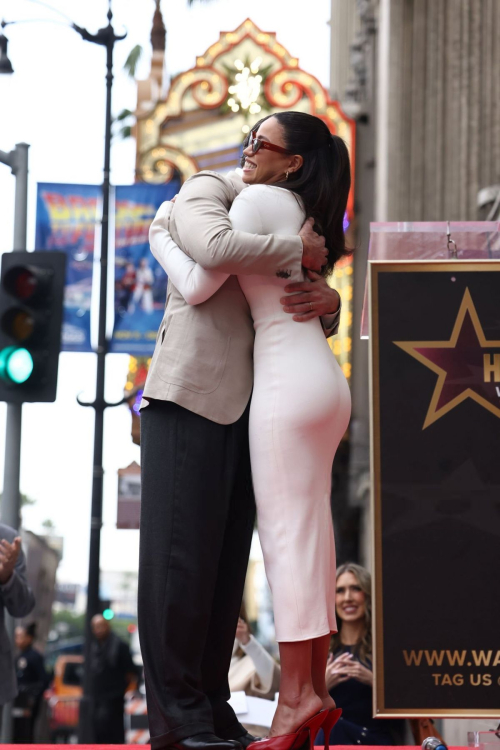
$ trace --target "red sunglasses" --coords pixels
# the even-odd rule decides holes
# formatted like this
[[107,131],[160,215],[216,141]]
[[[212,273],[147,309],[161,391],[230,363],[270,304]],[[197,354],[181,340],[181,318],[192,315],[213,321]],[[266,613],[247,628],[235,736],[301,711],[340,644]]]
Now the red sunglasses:
[[257,137],[256,131],[252,131],[250,135],[250,139],[248,145],[252,150],[254,154],[258,152],[261,148],[274,151],[279,153],[288,154],[286,155],[293,153],[288,150],[263,140]]

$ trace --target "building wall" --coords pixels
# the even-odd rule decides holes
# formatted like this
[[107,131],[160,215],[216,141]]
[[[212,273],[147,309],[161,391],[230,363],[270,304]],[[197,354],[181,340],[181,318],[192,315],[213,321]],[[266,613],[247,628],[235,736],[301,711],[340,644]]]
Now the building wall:
[[359,559],[368,566],[370,560],[369,473],[368,343],[359,339],[359,323],[362,309],[371,221],[474,220],[481,217],[477,207],[478,190],[500,183],[500,44],[500,0],[331,0],[331,93],[338,97],[345,112],[356,120],[356,158],[355,229],[352,377],[353,412],[350,433],[349,505],[362,508],[359,527]]
[[359,18],[356,7],[356,0],[331,0],[331,18],[330,22],[331,38],[330,92],[332,99],[340,101],[343,97],[351,74],[350,67],[350,46],[354,40],[355,34],[359,25]]
[[477,195],[480,188],[500,182],[500,2],[496,0],[379,0],[379,88],[378,92],[376,216],[377,220],[473,220],[477,218]]
[[[357,19],[354,25],[339,10],[339,0],[332,0],[332,88],[342,78],[348,82],[339,97],[344,110],[357,120],[355,219],[358,232],[354,265],[353,374],[352,380],[353,418],[351,431],[350,504],[361,504],[362,514],[359,534],[360,562],[370,568],[372,520],[369,512],[368,450],[369,439],[367,386],[368,378],[367,342],[359,339],[359,317],[363,300],[370,221],[476,220],[482,217],[477,205],[478,191],[500,182],[500,0],[345,0],[350,7],[356,6]],[[467,745],[467,731],[495,728],[495,722],[455,719],[436,723],[450,745]],[[348,38],[350,42],[349,72],[341,74],[336,57]]]
[[27,579],[35,597],[35,608],[21,621],[25,626],[35,622],[37,627],[36,645],[40,650],[44,651],[51,624],[52,614],[52,606],[54,602],[56,574],[60,559],[59,554],[47,544],[45,539],[29,531],[23,529],[21,533],[23,550],[26,557]]

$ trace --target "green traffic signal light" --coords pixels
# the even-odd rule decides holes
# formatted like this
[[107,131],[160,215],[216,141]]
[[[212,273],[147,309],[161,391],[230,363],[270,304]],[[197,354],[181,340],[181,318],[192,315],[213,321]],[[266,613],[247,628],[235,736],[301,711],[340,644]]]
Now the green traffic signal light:
[[3,253],[1,257],[0,288],[0,401],[11,403],[38,402],[52,402],[56,399],[57,378],[61,337],[66,255],[60,252],[33,252],[16,251],[11,253]]
[[103,611],[102,615],[105,620],[112,620],[114,617],[114,613],[112,609],[108,608],[107,608]]
[[27,349],[20,347],[10,346],[0,351],[0,377],[7,383],[21,384],[26,382],[30,377],[33,371],[34,366],[33,357]]

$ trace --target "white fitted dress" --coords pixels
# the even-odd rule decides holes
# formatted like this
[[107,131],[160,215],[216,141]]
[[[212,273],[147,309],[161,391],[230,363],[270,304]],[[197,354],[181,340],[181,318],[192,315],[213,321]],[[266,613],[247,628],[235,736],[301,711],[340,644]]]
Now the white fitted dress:
[[[320,637],[336,630],[335,605],[336,573],[334,537],[330,503],[332,462],[339,443],[347,428],[351,409],[350,393],[345,377],[330,349],[319,318],[300,324],[282,309],[280,302],[285,284],[303,279],[242,275],[238,279],[250,307],[255,329],[254,362],[254,383],[250,411],[249,436],[253,483],[256,501],[258,529],[268,581],[272,592],[277,641],[299,641]],[[256,185],[247,188],[236,198],[230,212],[233,228],[250,233],[283,235],[298,234],[305,218],[301,203],[292,192],[272,186]],[[190,304],[199,304],[213,294],[227,278],[227,274],[205,270],[185,255],[172,241],[168,256],[161,261],[172,282]]]

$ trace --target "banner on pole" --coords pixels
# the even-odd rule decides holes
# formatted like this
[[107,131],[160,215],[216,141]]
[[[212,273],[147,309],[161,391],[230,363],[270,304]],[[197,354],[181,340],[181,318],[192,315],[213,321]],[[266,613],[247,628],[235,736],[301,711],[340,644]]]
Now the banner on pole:
[[163,185],[155,185],[143,183],[116,187],[115,207],[115,326],[109,351],[148,356],[153,353],[157,332],[163,316],[166,296],[167,275],[150,252],[148,234],[150,225],[161,203],[172,198],[181,189],[177,180]]
[[[153,353],[156,335],[163,315],[166,294],[167,276],[150,252],[148,236],[149,227],[161,203],[173,197],[180,189],[179,180],[162,185],[140,183],[115,188],[114,236],[110,240],[110,259],[114,248],[115,265],[109,269],[115,273],[115,323],[109,351],[147,356]],[[63,250],[68,255],[62,338],[62,351],[91,352],[91,312],[94,254],[101,190],[101,186],[39,183],[37,197],[36,250]]]
[[377,716],[496,717],[500,714],[500,650],[498,632],[500,617],[500,474],[500,318],[499,314],[500,262],[457,260],[447,261],[370,263],[370,333],[372,357],[372,453],[375,569],[375,711]]
[[66,278],[62,335],[62,351],[90,352],[90,314],[92,291],[92,280],[97,212],[100,190],[99,186],[44,183],[39,183],[37,197],[36,234],[35,245],[37,250],[59,250],[67,253]]

